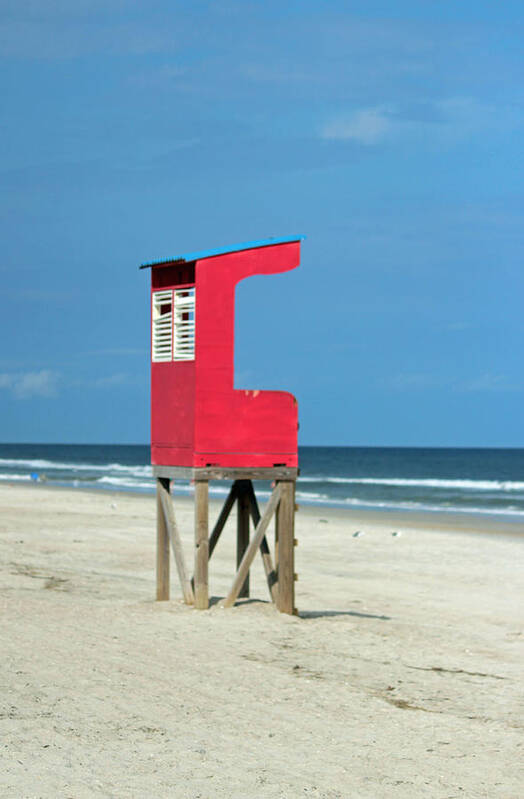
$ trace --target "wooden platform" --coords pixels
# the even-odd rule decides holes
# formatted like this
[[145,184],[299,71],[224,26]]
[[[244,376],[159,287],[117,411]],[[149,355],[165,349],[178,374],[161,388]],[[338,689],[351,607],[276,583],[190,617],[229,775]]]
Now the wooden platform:
[[255,469],[247,468],[203,467],[194,468],[171,466],[164,466],[152,465],[153,477],[160,477],[172,479],[208,480],[239,480],[243,479],[256,480],[291,480],[296,481],[299,469],[284,467],[260,468]]

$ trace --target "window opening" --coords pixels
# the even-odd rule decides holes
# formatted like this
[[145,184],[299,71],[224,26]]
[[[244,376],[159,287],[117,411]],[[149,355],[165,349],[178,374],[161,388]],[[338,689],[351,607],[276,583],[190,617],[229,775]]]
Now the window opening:
[[172,291],[153,292],[152,313],[152,358],[153,362],[172,361]]
[[153,292],[152,307],[152,362],[194,360],[195,343],[195,288],[188,288],[165,291]]
[[173,360],[193,360],[195,349],[195,288],[189,288],[187,289],[178,289],[174,290],[174,313]]

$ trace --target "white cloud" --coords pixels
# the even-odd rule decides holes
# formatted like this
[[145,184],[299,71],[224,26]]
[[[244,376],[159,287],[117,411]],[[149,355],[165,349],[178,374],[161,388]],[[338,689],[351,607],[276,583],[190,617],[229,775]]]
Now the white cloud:
[[46,369],[35,372],[30,372],[14,374],[10,374],[6,373],[0,374],[0,389],[4,389],[10,392],[18,399],[28,399],[34,397],[52,397],[57,396],[59,377],[57,373]]
[[391,121],[388,116],[388,110],[385,106],[358,110],[348,115],[344,115],[327,123],[321,131],[321,137],[325,139],[346,140],[353,140],[366,145],[371,145],[376,143],[387,135],[391,128]]
[[354,141],[366,145],[373,145],[385,140],[431,140],[441,144],[448,144],[487,133],[502,133],[522,127],[524,123],[524,115],[521,109],[502,105],[497,106],[484,103],[472,97],[449,97],[420,103],[408,108],[401,105],[383,104],[375,107],[363,108],[337,114],[324,123],[320,130],[320,137],[324,139]]
[[522,392],[524,388],[523,386],[511,381],[507,376],[503,375],[487,373],[471,380],[462,382],[457,385],[457,390],[461,392]]

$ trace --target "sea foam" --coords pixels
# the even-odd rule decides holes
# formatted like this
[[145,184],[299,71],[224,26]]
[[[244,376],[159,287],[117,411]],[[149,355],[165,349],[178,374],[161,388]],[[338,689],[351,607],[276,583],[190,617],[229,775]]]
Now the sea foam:
[[524,491],[524,481],[475,480],[465,479],[404,478],[396,478],[392,477],[382,478],[311,476],[299,476],[298,483],[322,483],[366,485],[377,485],[407,487],[422,487],[442,489],[457,489],[477,491]]

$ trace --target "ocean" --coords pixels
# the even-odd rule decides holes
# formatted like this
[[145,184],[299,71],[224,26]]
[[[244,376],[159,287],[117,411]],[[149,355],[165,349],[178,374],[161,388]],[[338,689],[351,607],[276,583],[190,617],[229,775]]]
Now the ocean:
[[[302,503],[377,510],[430,511],[481,514],[524,522],[524,449],[381,448],[377,447],[304,447],[299,448],[300,474],[297,484],[297,501]],[[154,487],[148,445],[0,444],[0,483],[36,482],[57,486],[153,493]],[[190,494],[193,490],[187,481],[174,481],[173,494]],[[210,486],[210,494],[217,497],[228,492],[228,484],[214,481]],[[261,484],[261,496],[269,496],[269,485]]]

